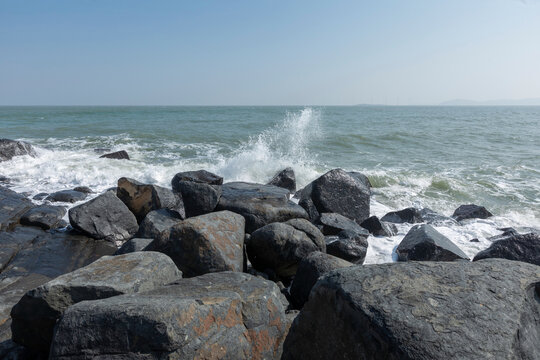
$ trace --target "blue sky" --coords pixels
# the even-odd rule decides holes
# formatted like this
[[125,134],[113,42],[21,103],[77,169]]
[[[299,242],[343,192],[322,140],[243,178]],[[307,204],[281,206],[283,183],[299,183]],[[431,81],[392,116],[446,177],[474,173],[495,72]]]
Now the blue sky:
[[0,105],[270,105],[274,104],[325,105],[341,105],[365,103],[407,104],[433,104],[457,98],[477,99],[511,99],[540,97],[540,1],[493,0],[269,1],[182,1],[90,0],[66,1],[0,0]]

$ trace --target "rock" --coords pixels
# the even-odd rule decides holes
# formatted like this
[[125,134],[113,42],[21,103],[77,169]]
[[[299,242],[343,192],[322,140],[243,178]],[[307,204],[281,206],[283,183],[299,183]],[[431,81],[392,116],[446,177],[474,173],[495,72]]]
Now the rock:
[[477,218],[484,219],[493,216],[486,208],[482,206],[478,206],[474,204],[470,204],[468,205],[462,205],[457,208],[454,212],[452,216],[455,220],[460,221],[467,219]]
[[223,178],[219,176],[204,170],[193,171],[177,173],[174,177],[171,182],[173,190],[182,196],[187,217],[192,217],[212,212],[216,207],[221,196],[222,188]]
[[85,200],[87,196],[87,194],[82,192],[71,190],[64,190],[56,192],[55,192],[47,196],[45,199],[46,200],[53,202],[63,202],[74,203],[80,201]]
[[28,155],[32,157],[38,156],[33,148],[29,143],[7,139],[0,139],[0,162],[10,160],[15,156],[19,156]]
[[76,304],[68,309],[58,325],[53,342],[50,359],[83,358],[110,358],[113,348],[115,358],[130,359],[280,359],[283,341],[290,323],[283,304],[285,300],[275,284],[243,273],[221,272],[188,279],[183,279],[161,288],[140,294],[124,295],[96,301],[87,301]]
[[383,221],[393,223],[418,223],[423,222],[423,220],[419,210],[415,208],[411,207],[402,210],[390,212],[383,216],[380,221]]
[[136,252],[144,251],[147,246],[154,240],[150,238],[132,238],[123,244],[114,254],[115,256],[117,255],[121,255]]
[[10,179],[8,177],[1,175],[0,176],[0,183],[7,184],[11,183],[10,182]]
[[473,261],[491,258],[498,258],[526,262],[540,266],[540,235],[532,233],[520,235],[521,234],[514,234],[509,231],[507,236],[492,243],[490,247],[480,252],[474,257]]
[[222,211],[189,218],[171,228],[169,239],[165,240],[155,240],[148,248],[162,252],[170,256],[187,278],[212,272],[229,271],[243,271],[243,254],[244,230],[245,222],[242,216],[228,211]]
[[24,196],[2,186],[0,186],[0,231],[13,229],[19,222],[22,215],[35,206],[31,201]]
[[70,223],[73,228],[96,239],[104,239],[110,241],[125,241],[131,238],[138,231],[138,225],[135,216],[131,213],[127,207],[114,193],[108,191],[83,204],[77,206],[70,209],[68,213]]
[[89,194],[94,193],[94,191],[88,187],[86,186],[78,186],[80,187],[75,187],[73,190],[75,191],[84,193]]
[[123,159],[130,160],[130,158],[128,154],[125,150],[115,152],[106,154],[100,156],[100,158],[119,159]]
[[50,193],[41,192],[43,193],[39,193],[32,197],[32,199],[37,200],[42,200],[46,198],[49,194]]
[[424,208],[420,210],[420,214],[422,221],[427,223],[431,225],[440,226],[447,226],[458,225],[458,222],[454,219],[450,217],[440,214],[428,208]]
[[176,212],[178,218],[185,218],[185,212],[183,203],[181,197],[170,190],[156,185],[152,185],[144,184],[129,178],[122,177],[118,180],[117,193],[118,198],[124,202],[129,209],[136,217],[140,223],[150,211],[161,209],[168,209]]
[[423,224],[413,226],[398,246],[396,250],[399,261],[451,261],[461,259],[469,260],[466,254],[451,241],[432,227],[431,225]]
[[376,236],[390,237],[397,234],[397,230],[396,226],[390,223],[381,222],[377,216],[372,216],[360,223],[360,226],[367,230],[372,234]]
[[263,226],[273,222],[282,222],[296,218],[308,218],[308,215],[302,207],[288,200],[288,190],[276,186],[239,182],[232,182],[223,185],[223,192],[216,209],[219,210],[228,210],[244,216],[246,223],[246,232],[250,233]]
[[470,240],[470,242],[479,243],[479,239],[478,238],[474,238]]
[[370,189],[370,193],[371,191],[372,185],[368,177],[365,175],[359,172],[352,171],[347,173],[363,184],[366,188]]
[[33,208],[24,213],[21,217],[20,222],[22,225],[35,226],[39,227],[45,230],[61,227],[58,225],[62,225],[62,219],[66,213],[66,209],[63,207],[44,205]]
[[362,264],[364,261],[366,256],[368,245],[367,236],[348,230],[344,230],[336,236],[330,236],[326,238],[327,240],[326,247],[327,253],[355,264]]
[[352,263],[331,255],[317,251],[311,253],[301,260],[298,269],[291,286],[290,291],[291,297],[296,307],[301,308],[307,301],[312,288],[320,277],[325,274],[336,269],[352,266]]
[[305,219],[300,218],[298,219],[292,219],[285,222],[287,224],[293,227],[297,230],[304,232],[319,249],[324,253],[326,248],[325,238],[322,232],[314,225],[309,221]]
[[318,214],[325,213],[337,213],[354,220],[358,223],[360,223],[369,217],[370,207],[370,189],[361,181],[340,169],[335,169],[328,172],[312,182],[301,192],[299,204],[304,207],[309,214],[312,221],[318,221]]
[[316,251],[324,251],[319,244],[315,243],[305,232],[301,231],[290,225],[282,223],[272,223],[259,229],[252,233],[247,248],[249,259],[254,268],[260,271],[265,271],[265,269],[270,269],[276,273],[281,279],[288,280],[295,275],[299,262],[310,253]]
[[177,212],[167,209],[160,209],[149,212],[141,223],[136,236],[144,238],[159,239],[168,239],[172,227],[178,224],[182,221],[179,217]]
[[296,190],[296,180],[294,170],[290,167],[288,167],[283,170],[277,173],[270,181],[267,185],[272,185],[280,187],[289,190],[290,194],[294,194]]
[[349,267],[336,270],[319,280],[311,292],[309,300],[295,320],[284,344],[283,359],[459,359],[538,359],[538,340],[540,336],[540,312],[538,298],[540,275],[540,267],[528,264],[503,260],[485,260],[476,263],[460,262],[426,262],[394,263]]
[[12,335],[15,342],[44,355],[48,354],[53,335],[53,330],[57,321],[68,307],[81,301],[102,299],[123,294],[128,294],[152,290],[156,288],[181,278],[181,273],[170,258],[163,254],[155,252],[137,252],[112,257],[106,256],[99,259],[91,264],[77,270],[60,276],[38,287],[27,292],[13,308],[11,312],[12,322]]
[[342,215],[335,213],[321,213],[320,216],[319,221],[322,225],[322,233],[325,235],[336,235],[344,230],[355,231],[353,232],[364,234],[368,236],[369,234],[367,230],[363,228],[354,221]]

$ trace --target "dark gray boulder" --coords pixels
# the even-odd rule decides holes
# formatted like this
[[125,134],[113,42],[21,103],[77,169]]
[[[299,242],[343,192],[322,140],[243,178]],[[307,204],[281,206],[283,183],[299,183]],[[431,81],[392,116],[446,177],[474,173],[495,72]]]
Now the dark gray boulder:
[[285,222],[287,224],[293,227],[297,230],[304,232],[319,249],[323,252],[325,252],[326,246],[324,234],[320,231],[318,227],[314,225],[308,220],[300,218],[301,219],[292,219]]
[[220,272],[182,280],[158,289],[143,293],[119,296],[96,301],[85,301],[70,307],[57,326],[49,359],[86,358],[107,358],[114,354],[115,358],[130,359],[281,359],[282,344],[291,321],[285,313],[284,298],[274,283],[244,273]]
[[0,185],[0,231],[13,229],[19,222],[22,215],[35,206],[32,202],[24,196]]
[[326,242],[326,252],[329,254],[355,264],[362,264],[365,259],[368,247],[367,235],[348,230],[344,230],[336,236],[327,236],[325,240]]
[[177,218],[185,218],[185,214],[184,205],[181,196],[166,188],[155,185],[145,184],[129,178],[123,177],[118,180],[117,193],[117,197],[125,203],[128,208],[135,216],[140,223],[150,211],[161,209],[168,209],[177,213]]
[[216,209],[219,210],[228,210],[244,216],[246,223],[246,232],[250,233],[263,226],[275,222],[282,222],[296,218],[308,218],[308,215],[302,207],[288,200],[288,190],[276,186],[241,182],[231,182],[223,185],[223,192]]
[[402,210],[390,212],[385,215],[381,218],[381,221],[393,223],[419,223],[423,222],[423,220],[419,210],[415,208],[411,207],[410,208],[406,208]]
[[308,301],[293,323],[284,345],[283,359],[522,359],[537,359],[540,336],[540,305],[538,301],[540,286],[540,267],[524,263],[493,259],[473,263],[461,262],[426,262],[394,263],[351,267],[339,269],[320,279],[312,290]]
[[27,292],[13,308],[11,312],[12,322],[11,328],[14,341],[38,353],[48,354],[53,335],[53,330],[57,321],[68,307],[81,301],[101,299],[124,294],[128,294],[151,290],[181,278],[181,273],[170,258],[163,254],[155,252],[136,252],[112,257],[106,256],[99,259],[91,264],[77,270],[60,276],[38,287]]
[[0,184],[9,184],[11,180],[7,177],[0,174]]
[[431,225],[425,224],[413,226],[398,246],[396,250],[399,261],[451,261],[461,259],[469,260],[466,254],[450,240],[436,230]]
[[333,270],[354,265],[352,263],[331,255],[317,251],[311,253],[301,260],[290,289],[291,298],[294,304],[297,308],[301,308],[307,301],[312,288],[321,276]]
[[347,173],[356,179],[360,182],[367,188],[371,191],[372,185],[368,177],[364,174],[359,172],[352,171]]
[[167,209],[160,209],[149,212],[140,224],[139,229],[136,236],[144,238],[161,239],[168,239],[172,227],[178,224],[182,221],[179,217],[177,212]]
[[396,226],[390,223],[383,222],[379,220],[378,216],[372,216],[360,223],[360,226],[367,230],[372,234],[376,236],[380,236],[389,237],[393,236],[397,234],[397,230]]
[[130,158],[128,154],[125,150],[115,152],[106,154],[100,156],[100,158],[117,159],[126,160],[130,160]]
[[474,257],[473,261],[491,258],[498,258],[526,262],[540,266],[540,235],[535,233],[521,234],[523,235],[517,234],[508,231],[507,235],[496,241],[491,244],[490,247],[480,252]]
[[49,194],[50,193],[41,192],[43,193],[39,193],[33,196],[32,199],[37,200],[42,200],[46,198]]
[[168,239],[157,239],[147,248],[162,252],[170,256],[187,278],[212,272],[231,271],[243,271],[243,250],[245,221],[243,217],[229,211],[222,211],[189,218],[174,226],[170,230],[170,235]]
[[335,169],[328,172],[312,182],[301,191],[299,203],[309,214],[312,221],[316,222],[320,213],[337,213],[354,220],[359,223],[368,218],[370,211],[370,189],[363,182],[358,180],[356,176],[352,176],[341,169]]
[[96,239],[104,239],[110,241],[119,241],[123,242],[131,238],[137,232],[138,228],[137,220],[124,203],[111,191],[108,191],[87,202],[70,209],[68,213],[70,223],[73,228]]
[[121,255],[136,252],[142,251],[146,250],[147,246],[154,240],[150,238],[132,238],[123,244],[114,254],[115,256],[117,255]]
[[319,221],[322,226],[322,233],[325,235],[336,235],[344,230],[355,231],[353,232],[364,234],[368,237],[369,232],[354,221],[342,215],[335,213],[321,213],[320,216]]
[[94,191],[90,188],[86,186],[80,186],[76,187],[72,190],[88,194],[94,193]]
[[304,232],[288,224],[282,223],[271,223],[253,232],[247,246],[247,252],[251,263],[256,270],[263,271],[269,269],[276,273],[278,276],[286,281],[291,279],[295,275],[299,262],[310,253],[316,251],[325,251],[320,244],[315,242]]
[[214,211],[221,196],[223,180],[223,178],[219,176],[204,170],[202,170],[176,173],[171,182],[173,191],[180,193],[184,203],[185,210],[187,218],[208,213]]
[[63,223],[62,219],[66,213],[66,208],[58,206],[54,206],[42,205],[33,208],[24,213],[21,217],[20,222],[22,225],[35,226],[39,227],[45,230],[59,228]]
[[28,156],[36,157],[37,155],[31,144],[25,142],[12,140],[3,138],[5,139],[0,139],[0,162],[10,160],[14,157],[17,156],[30,155]]
[[86,193],[81,192],[73,190],[64,190],[52,193],[45,198],[45,200],[47,200],[51,202],[60,202],[73,203],[84,200],[86,199],[87,195]]
[[294,170],[290,167],[288,167],[274,175],[274,176],[267,185],[272,185],[280,187],[289,190],[290,194],[294,194],[296,190],[296,180]]
[[459,223],[451,217],[446,216],[436,212],[428,208],[424,208],[420,210],[420,214],[422,221],[428,224],[436,226],[449,226],[456,225]]
[[485,207],[472,204],[467,205],[462,205],[457,208],[454,212],[452,216],[455,220],[460,221],[467,219],[477,218],[481,219],[485,219],[494,215],[488,211]]

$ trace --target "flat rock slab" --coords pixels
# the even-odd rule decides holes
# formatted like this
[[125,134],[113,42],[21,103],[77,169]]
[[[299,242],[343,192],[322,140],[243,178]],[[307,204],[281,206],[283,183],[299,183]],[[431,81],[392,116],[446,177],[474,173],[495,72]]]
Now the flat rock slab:
[[18,223],[19,225],[20,218],[24,213],[35,206],[32,201],[21,195],[3,186],[0,186],[0,231],[13,229]]
[[41,205],[33,208],[24,213],[21,217],[20,222],[23,225],[32,226],[36,226],[41,228],[45,230],[52,229],[59,227],[64,224],[62,220],[67,211],[64,207],[56,206]]
[[284,345],[283,359],[529,359],[538,359],[540,338],[540,305],[538,298],[540,291],[540,267],[534,265],[512,261],[490,259],[473,263],[463,262],[430,262],[396,263],[350,267],[337,270],[320,279],[312,290],[308,301],[294,322]]

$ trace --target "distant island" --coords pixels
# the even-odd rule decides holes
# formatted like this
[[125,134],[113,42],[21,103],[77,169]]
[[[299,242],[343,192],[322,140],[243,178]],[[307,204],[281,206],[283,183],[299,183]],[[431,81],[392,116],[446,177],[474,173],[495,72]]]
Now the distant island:
[[475,100],[457,99],[448,101],[440,103],[440,105],[447,106],[540,106],[540,98],[532,98],[528,99],[519,99],[511,100],[507,99],[499,100],[473,101]]

